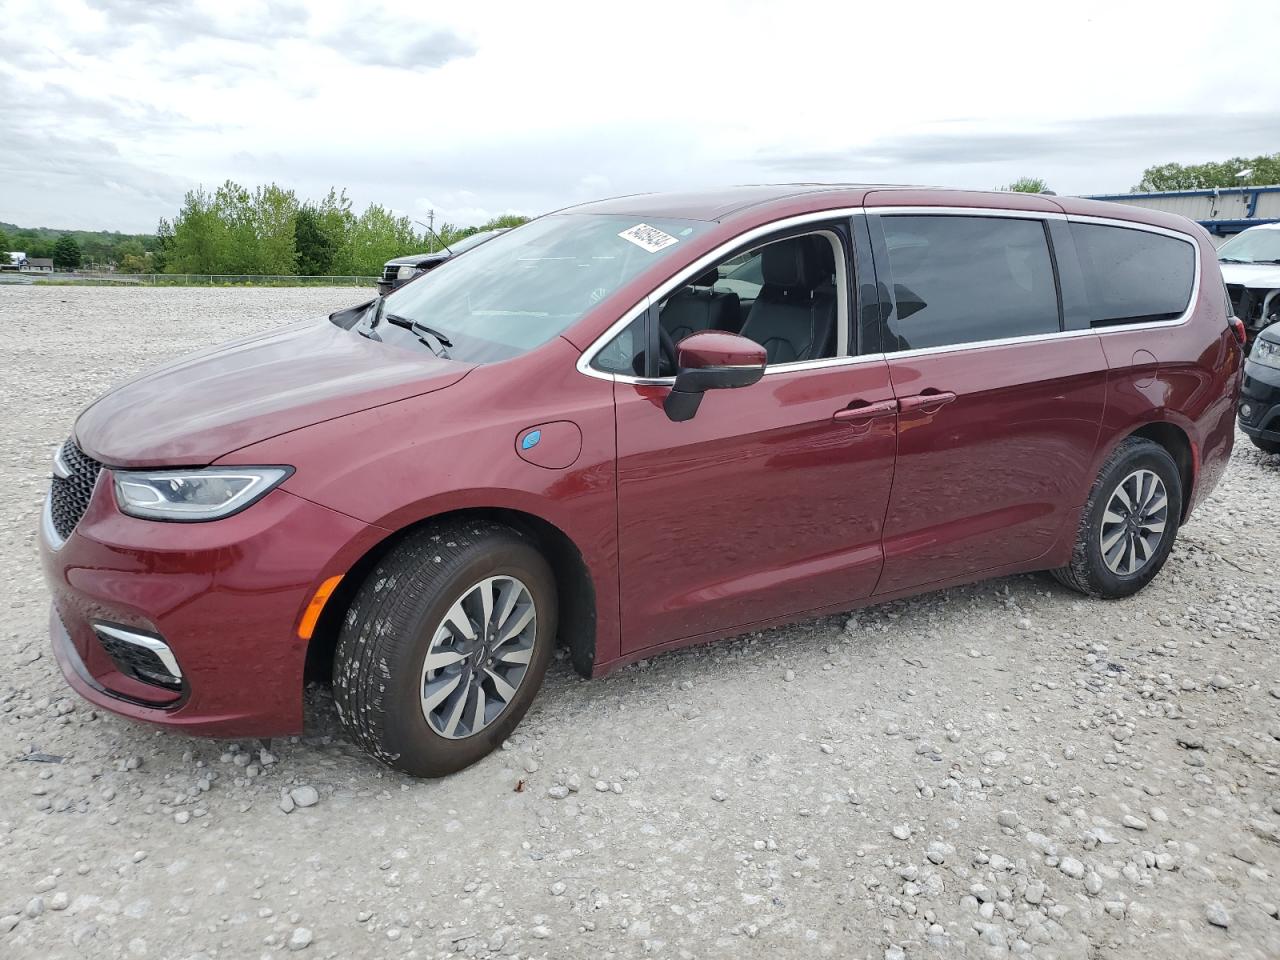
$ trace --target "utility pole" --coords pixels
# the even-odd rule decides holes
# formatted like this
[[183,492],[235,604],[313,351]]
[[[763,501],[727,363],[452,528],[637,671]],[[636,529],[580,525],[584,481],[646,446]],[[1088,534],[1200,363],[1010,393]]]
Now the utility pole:
[[434,253],[434,240],[435,236],[434,227],[434,208],[428,210],[429,244],[429,253]]

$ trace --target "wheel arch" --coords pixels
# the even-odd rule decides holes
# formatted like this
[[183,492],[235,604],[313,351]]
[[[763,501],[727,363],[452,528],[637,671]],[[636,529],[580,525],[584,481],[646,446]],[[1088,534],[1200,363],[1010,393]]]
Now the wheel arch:
[[1145,425],[1133,431],[1116,444],[1130,437],[1141,437],[1157,443],[1169,453],[1177,465],[1182,486],[1182,514],[1179,521],[1185,521],[1192,505],[1194,487],[1199,471],[1198,452],[1188,433],[1178,424],[1168,421],[1157,421]]
[[326,681],[330,678],[339,631],[354,595],[378,561],[406,537],[439,522],[463,518],[482,519],[512,527],[533,539],[550,564],[555,575],[559,606],[557,642],[567,647],[574,670],[584,677],[591,677],[596,655],[597,619],[596,590],[588,567],[580,549],[564,531],[546,519],[522,510],[503,507],[464,507],[427,516],[400,528],[378,542],[348,568],[339,586],[327,600],[307,647],[305,679]]

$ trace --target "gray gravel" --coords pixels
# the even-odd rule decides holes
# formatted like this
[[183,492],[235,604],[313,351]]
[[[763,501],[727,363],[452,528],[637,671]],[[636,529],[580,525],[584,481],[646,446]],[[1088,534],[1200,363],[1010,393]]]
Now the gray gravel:
[[379,768],[341,737],[327,692],[310,690],[308,735],[263,745],[186,739],[96,713],[67,690],[45,646],[47,597],[35,561],[35,532],[52,447],[66,436],[75,411],[106,387],[157,361],[246,332],[354,303],[358,290],[238,290],[0,287],[0,316],[8,333],[0,475],[10,494],[0,514],[0,569],[10,614],[0,645],[0,957],[466,956],[471,957],[819,957],[1260,958],[1280,956],[1280,657],[1273,642],[1280,633],[1280,463],[1240,440],[1226,479],[1186,530],[1164,572],[1141,597],[1108,604],[1083,600],[1038,575],[988,582],[661,657],[597,682],[580,681],[560,659],[532,711],[504,750],[447,781],[415,782]]

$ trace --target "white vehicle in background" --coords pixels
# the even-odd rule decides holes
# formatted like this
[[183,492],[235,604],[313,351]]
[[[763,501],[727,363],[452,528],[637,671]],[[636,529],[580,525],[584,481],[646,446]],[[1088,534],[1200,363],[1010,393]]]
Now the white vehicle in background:
[[1233,311],[1246,325],[1249,341],[1253,340],[1261,330],[1280,319],[1280,223],[1269,223],[1248,228],[1225,242],[1218,250],[1218,257]]

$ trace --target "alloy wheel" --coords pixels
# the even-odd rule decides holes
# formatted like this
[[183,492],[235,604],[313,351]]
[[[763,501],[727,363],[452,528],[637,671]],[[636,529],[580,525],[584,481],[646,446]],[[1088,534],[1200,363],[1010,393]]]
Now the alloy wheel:
[[451,740],[472,736],[496,720],[511,703],[528,670],[536,638],[537,614],[533,597],[524,583],[513,576],[488,577],[465,590],[453,603],[435,631],[424,660],[421,682],[421,707],[425,718],[436,733]]
[[1116,488],[1108,502],[1100,523],[1100,544],[1103,560],[1111,572],[1119,576],[1130,576],[1140,571],[1154,556],[1163,538],[1168,516],[1168,498],[1164,483],[1156,473],[1148,469],[1138,469],[1127,475]]

